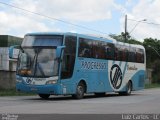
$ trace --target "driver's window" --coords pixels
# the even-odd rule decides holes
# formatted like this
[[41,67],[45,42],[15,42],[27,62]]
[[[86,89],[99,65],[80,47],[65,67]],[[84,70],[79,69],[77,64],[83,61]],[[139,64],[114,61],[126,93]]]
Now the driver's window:
[[61,78],[64,79],[71,78],[73,73],[75,60],[76,52],[76,37],[72,36],[66,36],[65,39],[65,44],[66,48],[64,50],[63,58],[62,62],[61,73]]

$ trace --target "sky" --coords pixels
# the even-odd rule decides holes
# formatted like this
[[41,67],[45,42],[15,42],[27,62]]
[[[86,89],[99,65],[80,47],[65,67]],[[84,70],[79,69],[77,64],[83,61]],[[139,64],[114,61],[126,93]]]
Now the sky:
[[[0,35],[10,35],[22,37],[27,33],[38,32],[71,32],[85,34],[95,34],[101,36],[107,36],[110,34],[116,34],[118,35],[124,32],[125,24],[125,15],[127,15],[127,30],[133,38],[138,39],[136,40],[142,41],[146,38],[153,38],[160,39],[160,0],[0,0]],[[15,7],[12,7],[1,3],[6,3]],[[37,13],[41,15],[38,15],[32,13]],[[20,8],[21,9],[14,8],[16,7]],[[142,21],[145,19],[147,21]]]

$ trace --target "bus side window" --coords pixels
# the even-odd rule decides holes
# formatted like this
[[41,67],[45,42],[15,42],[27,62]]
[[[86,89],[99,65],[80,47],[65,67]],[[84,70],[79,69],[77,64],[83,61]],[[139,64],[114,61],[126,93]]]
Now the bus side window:
[[106,55],[105,57],[105,42],[99,42],[98,45],[98,54],[99,54],[98,58],[101,59],[105,59]]
[[65,40],[65,44],[66,48],[64,49],[63,58],[61,70],[61,78],[64,79],[71,78],[73,73],[75,60],[76,52],[76,37],[72,36],[66,36]]
[[114,56],[115,50],[114,44],[110,43],[106,43],[105,48],[105,55],[106,55],[105,59],[110,60],[114,60]]
[[92,58],[96,58],[96,60],[99,56],[98,49],[98,41],[93,41],[92,48]]
[[131,48],[130,46],[129,51],[129,57],[128,62],[136,62],[136,49],[135,48]]
[[118,62],[119,58],[119,51],[117,47],[115,47],[115,60],[117,60]]
[[144,63],[144,50],[142,49],[137,49],[136,52],[136,62],[139,63]]
[[92,56],[92,47],[91,49],[92,45],[92,41],[87,39],[81,38],[79,40],[79,51],[78,56],[81,57],[91,58]]
[[145,50],[141,49],[141,63],[144,63],[144,51]]

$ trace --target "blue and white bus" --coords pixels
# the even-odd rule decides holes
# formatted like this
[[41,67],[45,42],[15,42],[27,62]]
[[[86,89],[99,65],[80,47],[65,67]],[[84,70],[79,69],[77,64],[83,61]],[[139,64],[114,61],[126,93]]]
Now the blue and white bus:
[[91,35],[85,35],[74,33],[29,33],[24,36],[24,39],[20,47],[20,52],[19,52],[17,68],[16,77],[16,88],[18,91],[29,92],[37,93],[41,98],[47,99],[51,95],[71,95],[78,99],[84,98],[84,94],[90,93],[94,93],[97,95],[103,95],[107,92],[115,92],[121,94],[130,95],[132,90],[139,90],[144,88],[145,77],[146,63],[145,50],[143,46],[130,44],[119,42],[113,39],[109,38],[96,37]]

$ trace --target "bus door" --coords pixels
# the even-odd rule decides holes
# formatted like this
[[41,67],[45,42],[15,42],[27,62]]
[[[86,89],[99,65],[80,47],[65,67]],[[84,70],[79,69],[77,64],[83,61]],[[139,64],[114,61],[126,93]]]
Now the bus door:
[[66,94],[73,93],[74,86],[73,75],[75,62],[76,50],[76,43],[77,39],[76,41],[77,38],[73,36],[65,36],[65,43],[64,43],[66,47],[65,48],[63,54],[61,65],[61,82],[64,86],[65,84],[66,89],[65,92],[62,93]]

